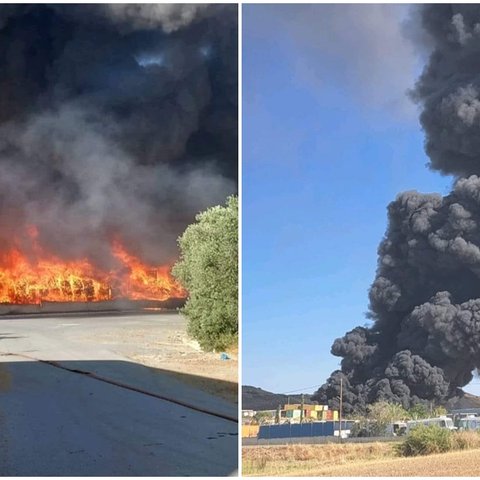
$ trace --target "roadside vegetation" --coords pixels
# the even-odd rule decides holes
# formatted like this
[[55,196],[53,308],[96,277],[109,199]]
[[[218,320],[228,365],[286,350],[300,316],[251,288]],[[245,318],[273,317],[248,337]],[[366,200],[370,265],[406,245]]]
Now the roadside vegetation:
[[310,471],[314,472],[326,465],[333,466],[341,465],[351,462],[366,461],[391,458],[395,455],[390,443],[375,442],[367,444],[347,444],[301,445],[265,446],[243,447],[242,460],[242,471],[243,475],[278,476],[296,475],[300,471],[304,473]]
[[357,437],[376,437],[385,435],[386,430],[389,425],[396,421],[400,421],[417,420],[432,417],[437,417],[448,413],[444,407],[438,406],[430,409],[422,404],[417,404],[408,409],[403,408],[401,404],[392,403],[384,401],[379,401],[367,407],[367,411],[363,415],[351,416],[350,418],[357,421],[352,430],[351,435]]
[[[476,474],[478,474],[477,458],[480,453],[480,434],[472,431],[454,432],[435,426],[425,427],[421,426],[413,430],[404,440],[387,442],[349,443],[333,443],[321,445],[295,445],[255,446],[243,447],[242,462],[243,474],[247,476],[295,476],[299,475],[322,476],[417,476],[470,475],[477,469]],[[455,471],[447,473],[453,459],[458,457],[465,461],[465,465],[458,464]],[[417,471],[412,468],[416,464]],[[360,469],[364,470],[361,474]]]
[[476,448],[480,448],[480,433],[477,431],[451,431],[435,425],[426,426],[420,425],[412,430],[403,441],[396,446],[397,453],[402,456],[411,456],[424,455]]
[[[255,475],[264,476],[294,476],[299,475],[324,476],[358,476],[357,470],[364,467],[366,473],[370,464],[378,476],[403,476],[403,468],[406,476],[411,476],[412,457],[436,458],[434,464],[440,465],[445,455],[459,455],[459,451],[471,451],[480,454],[480,433],[473,431],[451,431],[435,426],[425,426],[421,425],[412,430],[405,438],[399,437],[391,441],[362,443],[333,443],[318,445],[247,446],[243,448],[243,474],[249,476]],[[430,460],[423,461],[415,459],[419,469],[425,468],[423,476],[442,476],[442,469],[433,470],[425,465],[432,465]],[[472,455],[468,454],[465,458],[467,462],[465,475],[472,471]],[[462,475],[462,466],[458,466],[457,476]]]
[[314,459],[302,461],[274,461],[267,463],[263,469],[251,470],[245,461],[243,473],[246,476],[296,476],[357,477],[456,477],[464,476],[473,477],[478,476],[478,458],[480,454],[480,449],[466,450],[415,457],[383,457],[361,458],[350,460],[331,462],[320,457]]
[[199,342],[202,349],[206,351],[220,351],[235,347],[238,339],[238,197],[232,196],[227,199],[226,205],[212,207],[196,216],[196,222],[188,227],[178,241],[180,249],[180,258],[171,271],[188,292],[188,299],[182,311],[188,321],[188,334]]

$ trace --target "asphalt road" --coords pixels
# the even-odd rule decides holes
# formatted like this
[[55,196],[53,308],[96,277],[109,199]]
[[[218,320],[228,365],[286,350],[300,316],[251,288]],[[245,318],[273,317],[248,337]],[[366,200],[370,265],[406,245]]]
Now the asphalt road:
[[[235,474],[237,469],[238,428],[236,423],[221,417],[233,417],[235,407],[217,398],[194,389],[168,376],[129,361],[120,353],[107,346],[75,341],[73,330],[95,332],[95,328],[120,328],[124,322],[136,322],[140,325],[154,321],[174,322],[181,321],[178,316],[76,316],[0,319],[0,476],[188,476],[222,476]],[[150,396],[124,387],[120,383],[156,395]],[[54,360],[61,368],[35,360]],[[192,408],[176,404],[177,399],[180,403],[189,403]],[[206,414],[201,410],[207,410],[220,416]],[[95,373],[91,377],[80,372]],[[173,402],[158,397],[170,398]]]

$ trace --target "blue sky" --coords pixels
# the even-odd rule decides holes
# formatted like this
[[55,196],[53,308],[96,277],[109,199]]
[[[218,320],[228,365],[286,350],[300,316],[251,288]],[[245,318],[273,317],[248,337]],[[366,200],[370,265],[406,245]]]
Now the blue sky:
[[[314,385],[322,384],[341,359],[330,355],[332,341],[355,326],[367,323],[368,291],[375,274],[378,245],[386,229],[386,207],[400,191],[413,190],[446,194],[451,187],[451,179],[429,171],[416,111],[405,95],[405,88],[412,87],[422,61],[402,38],[400,28],[395,39],[390,33],[393,27],[375,33],[366,21],[351,41],[338,46],[341,30],[331,26],[339,14],[337,9],[357,7],[315,5],[306,7],[267,5],[243,5],[243,384],[258,386],[274,392],[315,391]],[[385,69],[369,51],[379,42],[398,56],[401,65]],[[400,24],[407,7],[372,6],[391,10],[365,12],[374,24],[380,15],[387,15],[387,21]],[[322,21],[331,30],[316,42],[316,32],[322,29]],[[359,54],[366,59],[366,65],[357,63]],[[372,81],[380,85],[378,90],[372,89]],[[476,384],[469,391],[480,393]],[[315,9],[298,13],[297,8]],[[359,18],[358,10],[349,15]]]

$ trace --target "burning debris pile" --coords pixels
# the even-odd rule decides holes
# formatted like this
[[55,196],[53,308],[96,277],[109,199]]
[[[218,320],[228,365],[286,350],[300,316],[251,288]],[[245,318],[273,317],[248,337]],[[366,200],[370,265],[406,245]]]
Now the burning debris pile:
[[369,316],[373,322],[370,327],[357,327],[334,342],[331,353],[342,358],[341,371],[336,371],[316,393],[314,399],[337,403],[342,378],[343,384],[345,411],[362,410],[366,405],[381,400],[398,402],[408,407],[415,403],[441,403],[452,397],[473,378],[472,372],[480,367],[480,62],[480,5],[423,5],[420,10],[422,24],[429,36],[433,49],[429,62],[416,85],[413,95],[422,107],[421,122],[426,135],[426,150],[431,160],[430,167],[444,174],[452,174],[455,178],[452,192],[446,198],[436,194],[423,194],[413,191],[402,193],[388,208],[389,226],[380,247],[376,277],[370,290]]
[[168,273],[177,256],[176,239],[199,211],[222,202],[236,190],[237,162],[237,7],[233,5],[3,5],[0,10],[0,303],[38,303],[42,301],[93,301],[119,298],[160,300],[186,295]]
[[54,257],[47,252],[40,252],[34,238],[32,242],[36,248],[36,261],[31,261],[16,248],[2,254],[1,259],[3,267],[0,271],[0,303],[27,304],[38,304],[45,301],[54,302],[74,302],[107,301],[119,298],[135,300],[154,300],[163,301],[172,298],[183,298],[187,293],[172,279],[168,267],[149,267],[124,250],[117,241],[112,244],[112,252],[119,265],[116,269],[105,272],[96,267],[86,259],[66,261]]

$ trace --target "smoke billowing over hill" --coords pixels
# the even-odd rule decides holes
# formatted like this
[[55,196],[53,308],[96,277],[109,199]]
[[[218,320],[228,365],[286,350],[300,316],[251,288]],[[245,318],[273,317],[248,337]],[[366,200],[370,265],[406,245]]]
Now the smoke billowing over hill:
[[412,93],[422,110],[420,118],[426,137],[425,147],[430,159],[430,168],[456,177],[450,195],[424,194],[413,191],[401,193],[388,207],[389,226],[378,250],[379,255],[376,276],[369,293],[371,326],[356,328],[334,342],[331,353],[342,358],[341,370],[334,372],[314,396],[315,400],[338,402],[341,377],[344,385],[344,406],[348,412],[379,400],[400,402],[407,407],[416,402],[443,403],[473,378],[472,372],[480,366],[480,5],[433,5],[422,5],[417,10],[432,50],[429,60]]

